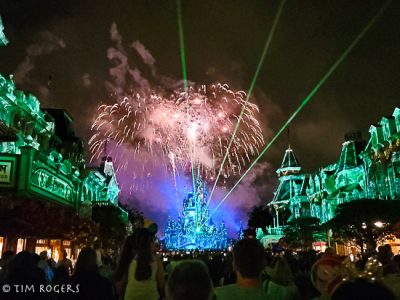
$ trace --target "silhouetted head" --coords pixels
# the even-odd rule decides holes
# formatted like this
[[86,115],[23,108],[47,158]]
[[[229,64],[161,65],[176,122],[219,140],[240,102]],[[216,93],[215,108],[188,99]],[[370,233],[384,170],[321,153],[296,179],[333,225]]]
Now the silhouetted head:
[[284,259],[280,258],[276,260],[274,265],[273,268],[267,268],[267,272],[273,282],[277,284],[286,286],[286,285],[290,284],[293,280],[293,278],[291,270],[289,266]]
[[234,270],[240,273],[243,278],[249,278],[254,279],[259,277],[264,267],[264,250],[262,246],[258,240],[254,238],[244,238],[235,245],[233,249],[233,264]]
[[392,250],[391,246],[389,244],[385,244],[384,246],[385,250],[389,253],[393,253]]
[[29,272],[33,270],[37,265],[37,263],[35,257],[30,252],[26,251],[20,251],[14,258],[11,265],[10,266],[10,273],[20,273]]
[[7,276],[7,280],[18,283],[41,283],[45,282],[45,274],[37,267],[40,257],[36,254],[34,254],[27,251],[21,251],[12,259],[9,265],[9,271]]
[[332,295],[330,300],[352,300],[356,299],[371,300],[379,300],[383,299],[388,300],[395,300],[394,295],[385,287],[377,283],[371,283],[364,279],[356,279],[355,281],[351,281],[345,282],[339,285]]
[[132,234],[127,237],[124,244],[122,249],[121,252],[117,269],[115,273],[115,280],[119,281],[120,280],[127,274],[129,267],[130,264],[136,255],[138,253],[137,252],[136,229]]
[[201,260],[185,260],[180,262],[179,262],[172,272],[168,281],[167,288],[167,298],[170,300],[184,300],[188,299],[195,300],[209,300],[212,296],[213,286],[206,266]]
[[47,251],[41,251],[39,255],[41,260],[46,261],[47,261],[48,257],[48,255]]
[[1,260],[8,261],[10,259],[14,258],[15,256],[15,252],[8,250],[4,252],[3,252]]
[[84,247],[80,252],[75,266],[75,275],[80,275],[86,273],[97,272],[97,258],[96,251],[92,248],[88,247]]

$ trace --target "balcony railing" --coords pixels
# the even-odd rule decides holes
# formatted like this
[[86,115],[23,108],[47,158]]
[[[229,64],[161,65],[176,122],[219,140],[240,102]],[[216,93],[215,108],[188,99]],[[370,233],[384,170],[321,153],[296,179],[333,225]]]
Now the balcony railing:
[[284,234],[284,232],[285,226],[271,227],[270,226],[266,228],[266,231],[267,235],[279,235],[283,236]]

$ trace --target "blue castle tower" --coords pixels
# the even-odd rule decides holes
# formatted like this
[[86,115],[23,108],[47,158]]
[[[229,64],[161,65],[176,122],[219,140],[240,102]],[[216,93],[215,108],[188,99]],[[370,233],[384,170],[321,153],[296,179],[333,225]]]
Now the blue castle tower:
[[172,250],[207,249],[217,249],[219,250],[226,249],[228,245],[227,232],[223,221],[218,228],[209,217],[210,215],[207,203],[207,194],[208,190],[206,184],[202,179],[199,170],[198,172],[193,191],[188,193],[183,200],[183,211],[177,221],[174,220],[169,217],[165,233],[165,242],[167,249]]

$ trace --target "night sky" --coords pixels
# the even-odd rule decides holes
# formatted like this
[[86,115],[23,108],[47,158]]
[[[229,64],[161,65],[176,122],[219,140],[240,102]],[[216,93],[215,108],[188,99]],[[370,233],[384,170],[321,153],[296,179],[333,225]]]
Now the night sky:
[[[100,103],[113,103],[105,86],[112,65],[107,57],[107,50],[115,44],[110,38],[110,26],[115,23],[122,38],[131,65],[139,68],[146,77],[150,71],[139,56],[129,45],[138,40],[152,55],[158,73],[180,80],[181,72],[177,17],[175,1],[89,0],[0,0],[0,12],[10,44],[0,49],[0,74],[15,74],[18,88],[32,92],[40,98],[43,107],[66,108],[74,118],[76,133],[87,141],[90,136],[90,125]],[[305,171],[311,172],[336,160],[339,155],[344,133],[360,129],[367,140],[369,126],[392,112],[400,103],[400,2],[394,0],[390,6],[290,126],[290,143]],[[274,37],[257,82],[253,101],[260,106],[262,123],[266,142],[270,139],[336,60],[386,1],[376,0],[345,0],[329,1],[287,0]],[[247,91],[280,1],[254,0],[212,0],[194,1],[182,0],[188,79],[197,83],[226,82],[233,89]],[[283,134],[262,159],[267,167],[254,183],[259,193],[257,201],[245,199],[252,204],[271,199],[273,189],[277,183],[274,172],[279,165],[288,142],[287,134]],[[48,84],[49,76],[53,79],[49,88]]]

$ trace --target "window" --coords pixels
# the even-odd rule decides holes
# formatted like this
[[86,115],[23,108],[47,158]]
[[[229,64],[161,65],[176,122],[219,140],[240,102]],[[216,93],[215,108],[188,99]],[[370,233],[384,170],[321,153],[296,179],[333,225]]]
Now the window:
[[51,254],[51,251],[48,246],[36,246],[35,249],[35,253],[39,255],[40,253],[44,251],[49,251],[49,249]]
[[26,239],[18,239],[17,242],[17,248],[16,253],[18,253],[24,250],[25,250],[26,243]]
[[4,237],[0,237],[0,259],[2,257],[3,249],[4,241]]

